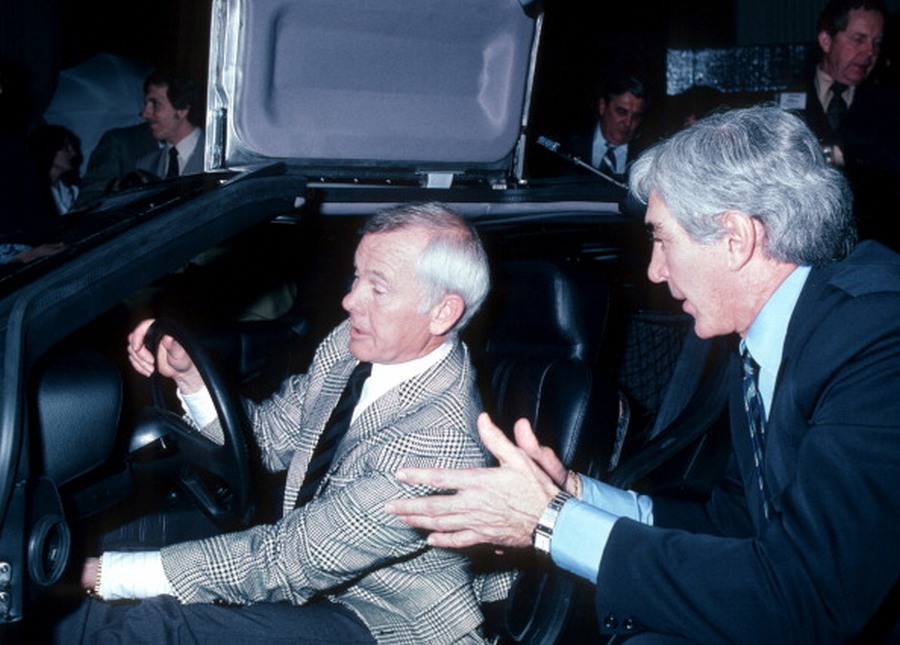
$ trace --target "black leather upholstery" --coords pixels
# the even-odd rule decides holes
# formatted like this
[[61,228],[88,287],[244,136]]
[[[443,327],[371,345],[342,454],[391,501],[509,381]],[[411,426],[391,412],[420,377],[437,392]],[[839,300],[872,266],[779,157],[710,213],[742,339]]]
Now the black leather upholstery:
[[479,332],[484,338],[472,341],[486,408],[501,427],[508,430],[519,417],[528,417],[542,442],[553,447],[568,466],[586,469],[608,439],[607,434],[614,431],[618,408],[616,392],[594,367],[605,335],[610,303],[609,289],[598,273],[576,266],[564,266],[545,261],[509,261],[495,270],[493,290],[483,316],[488,326]]
[[[595,366],[603,345],[610,305],[609,288],[598,272],[579,266],[564,266],[545,261],[522,261],[508,262],[494,270],[494,287],[482,319],[488,327],[472,331],[467,338],[475,353],[486,408],[501,427],[509,431],[517,418],[529,418],[542,444],[553,446],[565,464],[581,472],[594,472],[607,461],[618,417],[618,392]],[[563,630],[576,597],[575,590],[579,583],[568,575],[537,560],[526,559],[508,600],[494,618],[494,627],[503,642],[553,643]]]
[[111,455],[116,439],[122,400],[122,383],[118,368],[108,359],[92,352],[80,352],[55,361],[44,370],[38,381],[36,406],[40,430],[45,475],[58,485],[65,483],[105,462]]

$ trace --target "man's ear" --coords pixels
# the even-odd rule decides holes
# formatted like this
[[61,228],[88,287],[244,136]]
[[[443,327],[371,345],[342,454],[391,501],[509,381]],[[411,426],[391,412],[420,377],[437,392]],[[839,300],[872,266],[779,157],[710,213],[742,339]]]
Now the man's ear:
[[175,112],[179,120],[186,120],[190,111],[190,107],[182,109],[176,109]]
[[818,33],[817,37],[817,41],[821,50],[826,54],[829,54],[832,44],[832,39],[826,30],[823,30]]
[[598,113],[600,118],[603,118],[607,108],[607,103],[604,98],[600,98],[598,102]]
[[764,233],[761,222],[747,214],[737,210],[729,210],[722,214],[721,222],[726,232],[725,237],[729,259],[729,267],[733,270],[737,270],[743,267],[753,256],[762,242]]
[[453,328],[465,311],[465,304],[462,298],[456,294],[446,294],[431,311],[431,316],[430,331],[435,336],[442,336],[446,334]]

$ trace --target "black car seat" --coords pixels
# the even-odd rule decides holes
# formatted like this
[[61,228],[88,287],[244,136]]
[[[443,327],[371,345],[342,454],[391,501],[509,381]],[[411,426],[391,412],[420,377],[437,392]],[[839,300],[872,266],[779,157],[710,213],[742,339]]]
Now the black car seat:
[[[552,447],[566,465],[581,472],[595,472],[607,462],[618,418],[619,402],[617,390],[595,366],[605,337],[610,305],[609,287],[599,272],[580,265],[566,265],[543,261],[519,260],[505,263],[495,269],[492,294],[479,321],[466,335],[479,373],[485,407],[499,426],[510,432],[514,422],[521,417],[529,418],[541,443]],[[577,580],[539,560],[525,556],[508,600],[499,606],[485,606],[492,629],[503,642],[554,643],[568,618]]]
[[44,474],[58,485],[64,484],[100,465],[111,455],[116,440],[123,395],[123,386],[119,372],[111,360],[94,352],[82,351],[61,358],[51,363],[41,372],[36,390],[36,409],[40,430],[40,441]]
[[706,496],[723,471],[730,449],[730,437],[727,413],[727,383],[726,370],[735,342],[733,337],[722,336],[701,340],[687,327],[679,345],[675,361],[648,422],[642,426],[638,419],[632,419],[631,427],[620,426],[616,444],[613,449],[614,462],[610,465],[605,481],[620,487],[634,489],[644,493],[698,498]]

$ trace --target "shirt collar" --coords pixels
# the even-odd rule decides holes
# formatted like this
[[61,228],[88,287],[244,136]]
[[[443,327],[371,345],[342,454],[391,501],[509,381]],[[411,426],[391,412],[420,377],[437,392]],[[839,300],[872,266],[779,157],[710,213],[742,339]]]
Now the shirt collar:
[[[592,147],[592,165],[598,167],[610,144],[608,143],[603,135],[600,122],[598,119],[595,129]],[[615,146],[614,153],[616,159],[617,167],[621,168],[624,160],[627,155],[628,143]]]
[[446,342],[426,355],[403,363],[395,364],[381,364],[373,363],[371,375],[366,381],[363,387],[359,402],[354,410],[353,420],[369,405],[379,398],[389,390],[399,384],[421,374],[450,354],[456,341],[452,340]]
[[181,160],[180,164],[182,172],[187,161],[195,151],[200,137],[200,128],[194,127],[190,134],[189,134],[176,144],[173,146],[178,150],[178,155]]
[[[821,66],[816,66],[815,82],[817,97],[821,105],[826,110],[832,96],[831,87],[834,79],[823,70]],[[856,87],[851,85],[843,92],[843,97],[847,105],[851,105],[855,92]]]
[[788,326],[798,299],[810,272],[810,266],[798,266],[783,282],[765,304],[751,325],[746,336],[742,341],[742,347],[746,347],[760,367],[760,390],[768,408],[774,390],[775,382],[781,363],[784,343]]

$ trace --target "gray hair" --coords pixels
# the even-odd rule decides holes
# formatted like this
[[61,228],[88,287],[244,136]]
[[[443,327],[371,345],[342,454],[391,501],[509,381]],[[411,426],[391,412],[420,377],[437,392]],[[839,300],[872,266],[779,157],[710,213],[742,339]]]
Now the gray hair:
[[816,266],[847,256],[856,241],[856,231],[852,211],[852,194],[843,174],[829,165],[816,138],[800,118],[777,107],[767,105],[719,113],[705,118],[650,149],[634,164],[630,176],[630,189],[645,204],[652,192],[663,201],[675,219],[694,240],[705,243],[719,239],[725,234],[719,215],[729,210],[739,211],[761,221],[767,235],[765,253],[776,260]]
[[442,297],[451,293],[461,297],[465,305],[465,309],[455,328],[460,331],[471,319],[483,303],[490,288],[490,274],[488,258],[476,230],[461,216],[445,205],[434,202],[398,205],[381,210],[367,220],[361,231],[362,235],[373,233],[387,232],[414,227],[421,227],[429,231],[430,239],[418,260],[417,269],[418,282],[422,292],[421,311],[427,311],[439,302]]

